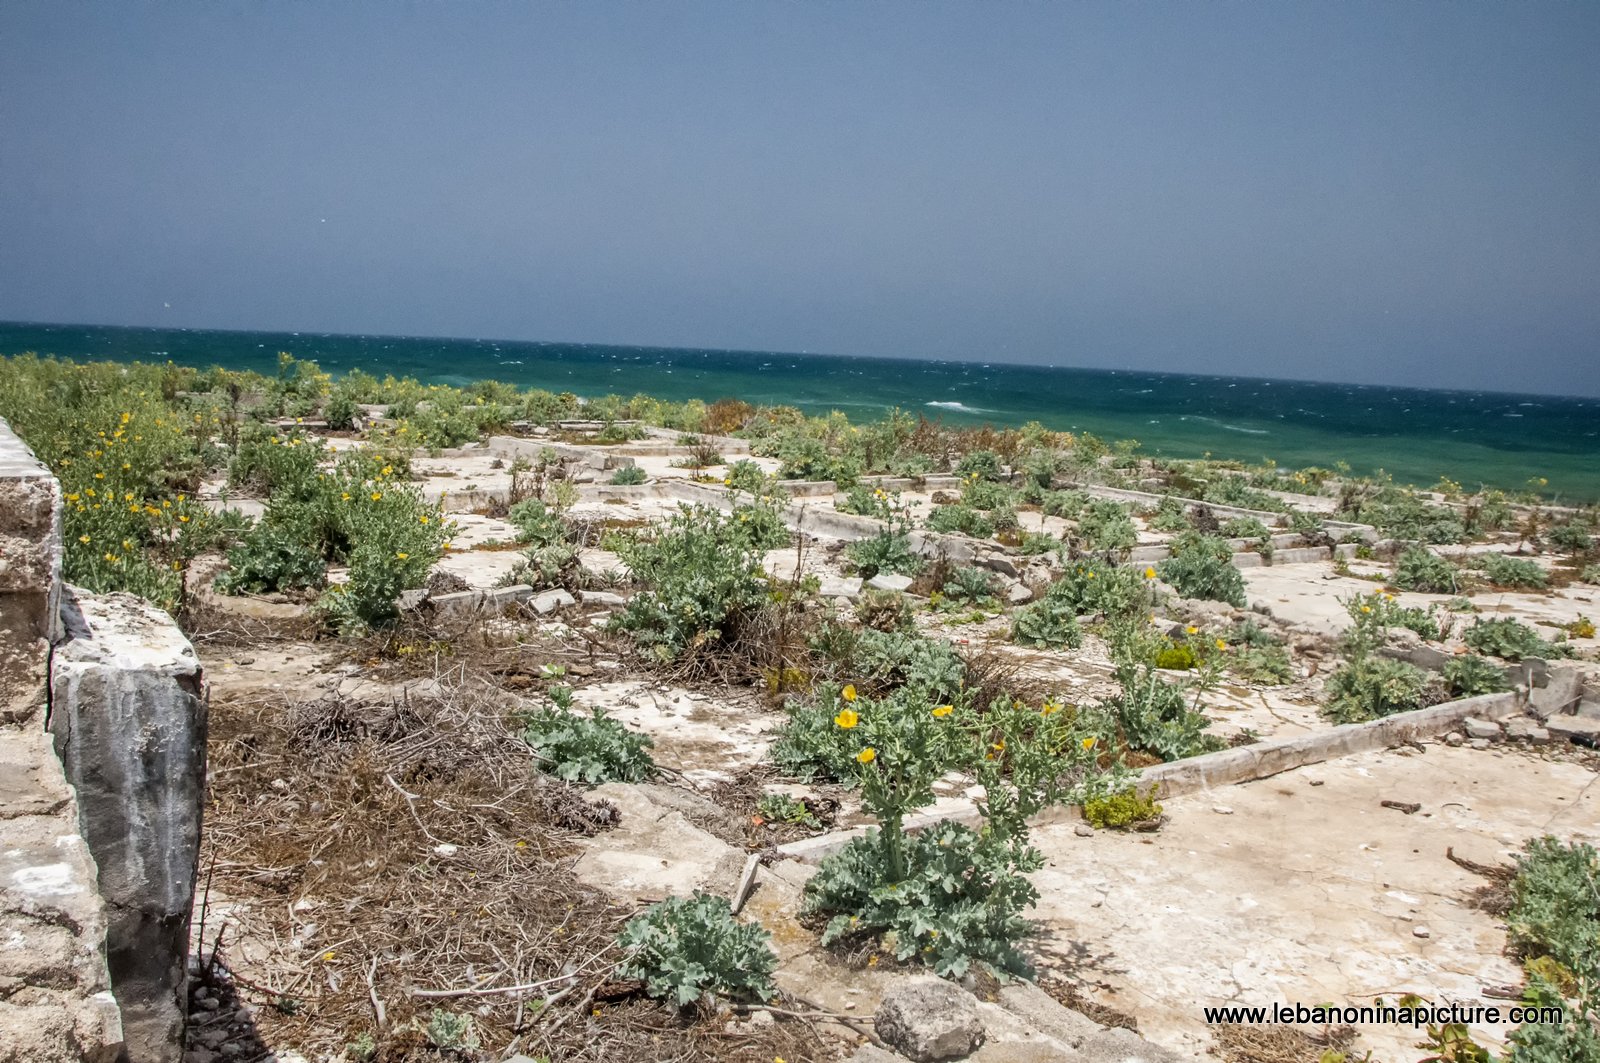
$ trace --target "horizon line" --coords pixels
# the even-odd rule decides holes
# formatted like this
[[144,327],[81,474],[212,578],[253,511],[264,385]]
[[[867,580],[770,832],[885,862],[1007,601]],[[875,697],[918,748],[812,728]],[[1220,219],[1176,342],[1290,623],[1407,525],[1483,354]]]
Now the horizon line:
[[1395,391],[1473,395],[1502,395],[1513,397],[1584,401],[1600,399],[1600,393],[1586,394],[1438,387],[1296,377],[1277,377],[1159,370],[1020,362],[991,358],[932,357],[913,355],[861,354],[808,351],[765,350],[754,348],[703,347],[576,340],[522,339],[409,334],[399,333],[205,327],[170,325],[129,325],[83,322],[27,321],[0,319],[0,328],[11,326],[34,327],[122,329],[133,331],[206,332],[365,339],[372,338],[470,343],[507,343],[534,346],[601,347],[629,350],[679,351],[719,354],[759,354],[806,358],[816,357],[860,361],[905,361],[938,364],[949,363],[1080,372],[1292,384],[1370,388]]

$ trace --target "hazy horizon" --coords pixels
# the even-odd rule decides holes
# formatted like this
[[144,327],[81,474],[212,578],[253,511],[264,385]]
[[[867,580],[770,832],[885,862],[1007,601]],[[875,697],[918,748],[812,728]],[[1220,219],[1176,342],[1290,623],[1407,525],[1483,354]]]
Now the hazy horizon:
[[0,319],[139,327],[451,337],[978,362],[1600,397],[1600,44],[1600,6],[1550,3],[995,6],[975,4],[524,3],[277,5],[12,1],[0,15]]
[[1188,370],[1009,361],[995,358],[947,358],[906,355],[695,346],[560,339],[526,339],[502,336],[434,335],[373,332],[344,332],[321,330],[192,327],[179,325],[133,325],[97,322],[25,321],[0,320],[0,327],[13,326],[56,328],[101,328],[158,331],[204,332],[344,338],[390,339],[453,342],[526,344],[535,346],[584,347],[761,355],[962,364],[1055,369],[1116,374],[1120,373],[1304,384],[1317,384],[1404,391],[1504,395],[1510,397],[1600,399],[1600,390],[1593,393],[1570,392],[1512,391],[1502,389],[1396,384],[1345,379],[1247,374],[1200,373]]

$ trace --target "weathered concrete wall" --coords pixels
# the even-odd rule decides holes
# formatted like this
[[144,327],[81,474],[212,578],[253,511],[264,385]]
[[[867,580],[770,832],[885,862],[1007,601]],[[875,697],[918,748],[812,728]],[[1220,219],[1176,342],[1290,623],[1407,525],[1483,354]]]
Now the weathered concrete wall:
[[117,1007],[110,993],[104,947],[106,926],[104,905],[96,892],[96,866],[79,831],[78,806],[45,732],[50,646],[57,629],[60,558],[60,491],[54,479],[0,420],[0,1063],[111,1063],[121,1055],[123,1038]]
[[181,1058],[186,1005],[186,964],[190,916],[196,885],[205,767],[207,709],[199,661],[183,634],[166,614],[131,594],[91,595],[69,589],[63,606],[66,640],[57,647],[52,661],[50,730],[69,781],[77,788],[82,831],[99,867],[99,890],[107,905],[107,961],[133,1063],[177,1063]]

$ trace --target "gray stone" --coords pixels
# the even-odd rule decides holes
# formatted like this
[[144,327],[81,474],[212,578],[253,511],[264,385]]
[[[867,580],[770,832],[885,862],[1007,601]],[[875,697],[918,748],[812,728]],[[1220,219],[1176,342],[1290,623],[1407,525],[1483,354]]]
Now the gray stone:
[[548,615],[560,609],[566,608],[576,604],[576,599],[570,593],[563,589],[555,589],[546,591],[534,596],[528,603],[533,610],[540,615]]
[[627,604],[627,599],[621,595],[612,592],[602,591],[586,591],[581,595],[584,605],[595,605],[614,608],[621,608]]
[[1600,700],[1589,699],[1585,699],[1578,706],[1575,713],[1578,717],[1589,719],[1600,719]]
[[69,782],[77,789],[82,832],[98,866],[99,887],[108,909],[107,962],[131,1057],[145,1063],[178,1063],[182,1056],[189,923],[196,882],[205,773],[207,710],[200,664],[186,638],[166,614],[130,594],[91,595],[69,588],[63,604],[67,641],[56,648],[51,666],[51,730]]
[[1489,739],[1472,739],[1467,742],[1467,746],[1474,750],[1481,751],[1489,749],[1491,744]]
[[1497,740],[1502,737],[1502,728],[1497,724],[1492,722],[1469,717],[1461,721],[1461,726],[1469,739],[1478,739]]
[[1075,1063],[1184,1063],[1183,1057],[1170,1050],[1147,1041],[1131,1031],[1123,1028],[1107,1028],[1089,1037],[1079,1046]]
[[985,1032],[978,1013],[976,998],[964,989],[938,978],[920,977],[892,986],[884,995],[874,1018],[876,1034],[902,1054],[919,1063],[958,1059],[970,1054],[984,1042]]
[[1594,719],[1573,715],[1554,716],[1547,720],[1545,726],[1551,736],[1566,739],[1574,743],[1592,746],[1600,744],[1600,719]]
[[1513,741],[1529,742],[1533,744],[1547,744],[1550,740],[1550,734],[1548,730],[1540,726],[1533,720],[1521,717],[1508,720],[1505,725],[1506,736]]
[[1009,604],[1016,605],[1026,604],[1033,599],[1034,595],[1032,590],[1025,584],[1019,582],[1012,585],[1006,592],[1006,598]]
[[863,581],[857,577],[827,577],[820,581],[819,595],[826,598],[838,598],[853,599],[858,596],[861,590]]
[[1454,747],[1460,747],[1464,742],[1464,736],[1458,732],[1452,731],[1445,736],[1444,740],[1447,745]]
[[868,588],[878,590],[904,592],[910,587],[913,581],[911,577],[889,573],[880,573],[865,583]]
[[1074,826],[1074,832],[1077,837],[1094,837],[1096,833],[1095,829],[1087,823],[1079,823]]

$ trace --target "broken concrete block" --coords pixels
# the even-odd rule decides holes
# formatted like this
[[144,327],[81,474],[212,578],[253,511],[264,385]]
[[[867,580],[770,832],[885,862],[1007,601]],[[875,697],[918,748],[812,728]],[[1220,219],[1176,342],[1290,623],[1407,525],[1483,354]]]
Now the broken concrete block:
[[548,615],[558,610],[572,606],[576,604],[576,600],[573,595],[563,589],[554,589],[535,595],[528,603],[533,610],[540,615]]
[[1497,724],[1492,722],[1469,717],[1461,721],[1462,728],[1469,739],[1497,740],[1502,737],[1502,728]]
[[150,1063],[178,1063],[182,1058],[187,996],[186,968],[190,917],[196,885],[206,758],[207,709],[200,665],[191,646],[168,615],[130,594],[94,595],[68,588],[62,604],[67,641],[56,648],[51,667],[51,731],[68,780],[77,790],[81,830],[98,867],[100,891],[108,906],[107,962],[131,1058]]
[[904,1055],[920,1063],[958,1059],[971,1054],[984,1040],[985,1032],[978,1013],[976,998],[964,989],[941,979],[922,976],[894,986],[884,994],[873,1024],[879,1037]]
[[1600,719],[1587,718],[1574,715],[1552,716],[1544,725],[1550,736],[1566,739],[1574,743],[1592,746],[1600,745]]
[[1523,717],[1519,717],[1507,721],[1505,725],[1505,734],[1510,740],[1529,742],[1533,744],[1547,744],[1550,740],[1550,734],[1548,730],[1538,725],[1536,721]]
[[604,591],[584,591],[582,598],[584,605],[620,608],[627,604],[627,599],[616,593]]
[[863,582],[859,577],[827,577],[820,581],[819,595],[823,598],[840,598],[853,599],[858,596],[862,588]]
[[911,577],[889,573],[880,573],[865,583],[867,588],[879,590],[904,592],[910,587],[913,581]]
[[1527,710],[1528,714],[1541,719],[1568,714],[1583,698],[1582,673],[1573,668],[1550,668],[1547,681],[1543,686],[1536,684],[1530,689]]

